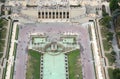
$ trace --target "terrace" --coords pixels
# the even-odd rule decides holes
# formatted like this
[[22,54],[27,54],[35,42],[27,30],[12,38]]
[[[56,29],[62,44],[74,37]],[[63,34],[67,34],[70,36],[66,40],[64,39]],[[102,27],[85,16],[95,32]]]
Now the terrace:
[[[72,61],[71,61],[70,57],[71,58],[71,54],[70,52],[67,51],[71,51],[71,48],[74,52],[75,49],[79,49],[79,45],[78,47],[76,40],[77,35],[64,35],[60,37],[60,41],[56,42],[51,42],[49,41],[48,43],[48,39],[46,35],[44,36],[32,35],[31,37],[32,41],[31,39],[30,44],[31,49],[38,51],[39,51],[38,53],[42,54],[40,60],[40,79],[69,79],[70,76],[69,75],[69,69],[71,70],[71,74],[72,73],[75,75],[79,75],[78,77],[82,78],[80,74],[82,73],[80,72],[79,74],[77,73],[77,74],[72,70],[74,70],[75,69],[71,69]],[[72,57],[73,59],[72,60],[74,60],[74,62],[77,62],[78,58],[78,56],[76,60],[76,57]],[[70,54],[67,55],[67,53],[70,53]],[[70,63],[68,66],[68,62]],[[77,55],[77,54],[75,51],[76,55]],[[72,77],[70,78],[71,79],[72,79]],[[79,52],[80,52],[79,50],[78,54]],[[69,66],[70,64],[70,68]],[[81,67],[80,65],[79,67]],[[69,61],[68,59],[69,58]]]
[[[82,79],[82,75],[87,79],[92,78],[90,79],[94,79],[94,71],[92,62],[89,62],[88,61],[87,58],[89,58],[91,58],[89,50],[88,44],[85,43],[89,41],[85,40],[90,37],[87,36],[87,31],[85,28],[81,27],[78,25],[69,25],[66,23],[61,23],[63,24],[57,23],[50,23],[48,24],[42,23],[34,25],[35,24],[31,24],[23,25],[26,27],[20,26],[19,32],[18,43],[16,58],[15,69],[14,79],[21,79],[28,78],[28,79],[32,78],[39,79],[43,79],[48,76],[44,76],[47,74],[52,78],[62,77],[64,79],[78,79],[78,78]],[[38,54],[37,53],[38,57],[40,53],[40,58],[38,59],[30,59],[35,57],[30,56],[30,51],[26,51],[28,50],[32,50],[33,52],[31,53],[37,52]],[[79,42],[80,40],[83,46],[84,44],[86,48],[86,52],[81,51],[81,55],[79,50],[80,48]],[[42,52],[35,49],[32,47],[36,47],[44,49],[42,51]],[[51,65],[53,69],[51,71],[50,69],[48,74],[47,71],[50,68],[48,67],[49,63],[51,68]],[[54,62],[56,63],[56,61],[57,59],[57,63],[61,63],[58,67]],[[49,50],[45,51],[44,50],[47,45]],[[60,72],[59,70],[61,66],[65,69],[62,69]],[[65,49],[65,51],[57,51],[61,49]],[[90,70],[92,72],[88,72],[86,69]],[[28,75],[27,73],[30,73],[29,75],[31,77],[27,77]],[[80,33],[84,33],[86,37],[83,37],[85,36]],[[84,65],[84,61],[89,63],[86,64],[86,63]],[[69,32],[68,34],[64,34],[65,32]],[[38,34],[42,32],[42,36]],[[32,35],[34,39],[32,40],[31,34]],[[39,75],[39,77],[38,78],[35,74]],[[86,59],[83,60],[82,57],[86,58]],[[40,61],[38,62],[37,62],[37,66],[35,61]],[[36,73],[33,72],[37,69]],[[59,76],[60,73],[63,76]],[[42,37],[47,37],[46,39]],[[91,61],[93,60],[89,59],[89,61]],[[55,71],[54,68],[57,68]],[[31,72],[29,71],[27,70],[31,70]],[[31,75],[31,73],[32,73],[34,74]],[[33,44],[36,43],[36,45]],[[78,50],[78,51],[75,50],[79,49]],[[81,71],[84,70],[84,72]],[[64,27],[65,29],[62,28]],[[64,39],[64,44],[63,42]],[[54,49],[55,51],[52,50]],[[81,57],[79,56],[82,55]],[[46,62],[49,61],[51,62]],[[31,63],[30,65],[28,64]],[[64,65],[65,67],[62,66]],[[62,40],[61,38],[62,36]],[[66,43],[65,41],[66,39]],[[58,27],[59,26],[61,27]],[[20,38],[21,37],[23,38]],[[80,39],[81,38],[83,39]],[[81,49],[82,51],[82,48]],[[46,64],[48,65],[45,65]],[[30,68],[32,69],[29,69]],[[78,70],[79,69],[81,70]],[[53,74],[50,74],[51,73]],[[63,74],[64,73],[66,74]]]

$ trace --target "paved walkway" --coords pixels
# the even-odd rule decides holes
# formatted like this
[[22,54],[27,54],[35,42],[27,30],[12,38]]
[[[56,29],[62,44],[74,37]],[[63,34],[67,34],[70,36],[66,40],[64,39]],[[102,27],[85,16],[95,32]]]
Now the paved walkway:
[[14,46],[16,33],[16,28],[18,23],[14,23],[13,28],[12,35],[10,48],[8,61],[7,68],[6,75],[5,79],[10,79],[11,69],[12,65],[13,67],[14,57],[13,55],[14,51]]
[[100,54],[99,49],[97,45],[97,42],[96,37],[97,39],[96,35],[94,25],[95,24],[91,23],[91,28],[93,40],[92,42],[93,46],[94,49],[93,49],[95,61],[95,68],[96,66],[97,75],[98,79],[104,79],[103,75],[101,74],[103,74],[102,72],[102,68],[101,64],[102,66],[101,61],[100,55],[99,52]]
[[[101,26],[99,24],[99,19],[96,19],[96,21],[97,27],[96,27],[99,38],[98,39],[100,43],[101,44],[99,44],[101,48],[100,51],[101,49],[101,54],[104,59],[103,65],[104,63],[103,67],[104,65],[105,73],[107,73],[103,75],[106,75],[106,78],[109,79],[108,71],[107,66],[109,65],[107,57],[105,55],[103,44],[102,38],[103,40],[101,33]],[[106,64],[106,65],[105,66],[105,64]]]

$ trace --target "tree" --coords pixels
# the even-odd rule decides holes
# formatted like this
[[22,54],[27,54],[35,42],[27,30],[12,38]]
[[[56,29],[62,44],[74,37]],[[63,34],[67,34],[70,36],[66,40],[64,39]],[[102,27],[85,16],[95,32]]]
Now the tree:
[[108,41],[112,41],[113,39],[113,34],[115,33],[109,32],[107,34],[107,39]]
[[108,36],[107,39],[107,41],[111,42],[113,39],[113,37],[112,36]]
[[114,51],[111,52],[112,55],[116,55],[116,52]]
[[120,69],[116,68],[115,70],[114,68],[113,74],[116,74],[120,72]]
[[110,0],[110,6],[109,4],[111,12],[115,11],[114,10],[119,8],[118,1],[119,0]]
[[100,20],[100,24],[104,26],[109,27],[109,22],[111,21],[111,17],[110,16],[106,16],[104,17]]
[[120,77],[120,69],[118,68],[116,69],[114,69],[113,74],[114,74],[114,78],[117,79],[119,79]]
[[[114,24],[118,24],[117,21],[118,23],[118,19],[120,15],[120,9],[115,9],[117,10],[113,11],[112,16],[112,20]],[[119,36],[120,34],[120,33],[118,34]]]
[[120,15],[120,9],[116,9],[112,14],[112,18],[115,19]]
[[120,79],[120,72],[116,74],[116,79]]
[[[108,59],[110,65],[113,65],[114,64],[116,59],[115,56],[114,57],[111,53],[107,53],[105,54]],[[116,72],[117,71],[113,72],[116,73]]]

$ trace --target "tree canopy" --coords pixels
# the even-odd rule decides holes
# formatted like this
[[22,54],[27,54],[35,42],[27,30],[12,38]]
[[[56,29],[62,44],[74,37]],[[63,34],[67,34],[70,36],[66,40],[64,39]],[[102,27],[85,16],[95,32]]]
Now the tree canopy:
[[106,16],[104,17],[100,20],[100,24],[107,27],[109,26],[109,22],[111,21],[111,17],[110,16]]
[[112,12],[116,9],[120,8],[119,7],[118,3],[120,0],[110,0],[110,5],[109,5]]
[[116,68],[118,69],[114,69],[113,74],[114,74],[114,78],[116,79],[120,79],[120,69]]

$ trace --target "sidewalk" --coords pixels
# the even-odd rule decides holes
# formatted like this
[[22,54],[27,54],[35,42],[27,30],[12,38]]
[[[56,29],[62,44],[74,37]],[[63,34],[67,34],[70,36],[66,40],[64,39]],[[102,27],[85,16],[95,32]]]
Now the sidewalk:
[[96,38],[97,38],[95,34],[96,34],[95,31],[94,25],[95,24],[91,23],[91,28],[93,40],[92,42],[94,50],[93,54],[94,53],[95,62],[95,66],[97,74],[97,78],[100,79],[104,79],[103,74],[102,76],[103,73],[102,72],[101,59],[99,53],[101,53],[97,50],[99,50],[97,45],[97,41]]
[[13,67],[14,58],[13,54],[14,48],[15,39],[16,33],[16,28],[18,23],[14,23],[13,26],[12,36],[10,48],[9,54],[8,63],[6,74],[6,75],[5,79],[10,79],[11,69],[12,65]]

